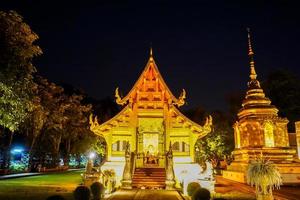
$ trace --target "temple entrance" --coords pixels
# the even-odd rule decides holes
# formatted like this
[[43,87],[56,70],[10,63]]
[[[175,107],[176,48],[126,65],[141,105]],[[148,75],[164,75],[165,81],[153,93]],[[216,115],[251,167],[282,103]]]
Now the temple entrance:
[[149,153],[153,155],[154,155],[158,154],[159,150],[158,149],[159,140],[158,133],[144,133],[143,143],[144,145],[143,144],[144,153]]
[[144,133],[143,142],[143,150],[144,150],[143,154],[144,156],[143,160],[144,166],[151,165],[158,165],[159,163],[159,134],[157,133]]

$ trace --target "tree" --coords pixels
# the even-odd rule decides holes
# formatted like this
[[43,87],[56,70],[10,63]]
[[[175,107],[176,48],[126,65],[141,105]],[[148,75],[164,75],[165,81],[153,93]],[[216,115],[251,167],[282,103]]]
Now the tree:
[[63,137],[65,145],[65,154],[64,158],[65,162],[64,161],[65,165],[68,165],[69,161],[69,156],[71,151],[71,147],[77,143],[79,138],[80,138],[80,135],[85,134],[90,134],[89,127],[89,123],[88,118],[90,114],[91,110],[91,105],[83,105],[81,102],[83,98],[83,96],[74,94],[68,97],[67,98],[68,106],[65,111],[65,116],[66,120],[64,124],[63,132]]
[[[27,113],[32,109],[31,96],[31,91],[34,86],[32,79],[32,75],[36,70],[32,63],[32,59],[42,53],[41,48],[33,43],[39,38],[30,28],[27,24],[23,22],[23,18],[14,11],[6,12],[0,11],[0,72],[1,92],[0,107],[2,108],[0,124],[3,128],[3,130],[8,129],[7,133],[10,135],[5,155],[9,158],[8,154],[13,137],[13,133],[19,129],[21,124],[25,121],[28,116]],[[3,167],[8,167],[7,163],[9,163],[5,157]]]
[[24,22],[22,17],[14,11],[5,12],[1,11],[0,12],[0,71],[1,81],[5,80],[6,84],[11,85],[17,85],[22,86],[18,83],[26,84],[20,90],[32,83],[32,75],[36,70],[32,63],[32,59],[37,56],[43,53],[39,46],[33,44],[38,39],[38,35],[33,32],[28,25]]
[[260,156],[260,157],[255,160],[251,161],[251,162],[248,167],[247,174],[247,181],[251,186],[255,186],[256,190],[257,199],[260,200],[273,200],[272,191],[275,188],[279,189],[279,188],[282,183],[281,175],[280,175],[279,171],[276,166],[276,165]]
[[70,106],[66,95],[62,92],[64,92],[63,88],[53,83],[49,82],[46,79],[42,79],[44,89],[41,90],[44,92],[42,101],[46,110],[48,114],[47,119],[44,125],[43,130],[43,137],[47,137],[51,142],[52,146],[52,165],[57,166],[59,162],[59,158],[60,146],[62,142],[63,138],[63,130],[67,122],[67,118],[65,115],[66,109]]
[[94,114],[100,118],[97,118],[103,122],[104,122],[108,120],[118,113],[120,110],[118,106],[114,101],[114,100],[109,97],[103,98],[105,99],[97,100],[96,99],[89,97],[88,97],[84,99],[83,100],[84,103],[92,104],[93,110],[93,114]]
[[283,117],[287,117],[290,122],[288,127],[290,131],[294,131],[294,122],[300,119],[300,79],[293,73],[289,71],[285,70],[278,70],[271,72],[267,79],[262,85],[268,97],[272,100],[272,104],[276,106],[279,110],[279,115]]
[[0,105],[1,103],[0,110],[0,123],[3,127],[8,129],[9,131],[14,132],[19,129],[20,124],[25,120],[28,115],[28,111],[30,110],[31,105],[28,105],[24,106],[24,105],[21,98],[13,91],[13,88],[6,85],[0,82]]
[[[31,117],[27,126],[29,130],[28,133],[30,139],[29,144],[33,149],[37,140],[41,143],[46,142],[48,143],[47,148],[51,150],[53,159],[52,160],[54,166],[58,164],[59,153],[60,147],[63,137],[63,129],[67,119],[65,115],[66,110],[69,106],[69,103],[67,101],[67,97],[64,93],[63,88],[55,84],[40,76],[36,76],[35,80],[37,87],[33,102],[35,106],[31,113]],[[30,156],[33,157],[34,153]]]
[[70,154],[72,154],[76,156],[79,164],[80,166],[80,156],[88,153],[89,152],[96,152],[98,155],[103,156],[105,151],[105,146],[103,140],[99,137],[89,130],[88,131],[82,134],[78,135],[78,136],[71,147]]
[[[8,144],[3,144],[1,145],[4,150],[3,158],[3,162],[1,168],[9,168],[9,153],[10,147],[12,143],[13,137],[13,133],[18,130],[21,123],[26,119],[30,105],[24,106],[24,102],[22,102],[22,99],[14,93],[12,88],[0,82],[0,124],[3,128],[2,134],[4,138],[7,133],[8,135]],[[5,132],[3,131],[8,130]]]
[[235,124],[234,123],[237,119],[237,114],[242,107],[242,102],[245,96],[245,92],[243,91],[234,91],[236,92],[232,92],[228,94],[227,94],[225,98],[227,102],[229,107],[229,110],[228,115],[229,113],[228,119],[230,120],[231,124]]
[[228,118],[223,112],[219,111],[215,111],[211,114],[214,120],[212,131],[205,137],[198,140],[195,145],[196,149],[196,158],[201,162],[210,161],[214,167],[217,167],[218,163],[225,158],[231,155],[234,148],[234,142],[233,131],[230,120]]

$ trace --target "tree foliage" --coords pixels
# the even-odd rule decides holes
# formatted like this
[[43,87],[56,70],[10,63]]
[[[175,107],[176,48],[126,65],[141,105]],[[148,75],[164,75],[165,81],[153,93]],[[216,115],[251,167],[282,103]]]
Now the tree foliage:
[[35,86],[32,78],[33,74],[36,70],[32,63],[32,59],[42,53],[41,48],[33,43],[39,38],[23,20],[21,16],[14,11],[4,12],[0,10],[0,88],[0,124],[2,127],[3,133],[6,128],[10,131],[6,131],[6,135],[9,135],[8,144],[6,145],[2,167],[9,167],[9,152],[13,137],[13,133],[18,130],[19,130],[23,122],[27,120],[28,114],[33,109],[32,100],[32,91]]
[[262,84],[268,97],[272,100],[272,104],[276,106],[279,110],[279,115],[283,117],[287,117],[290,122],[289,125],[289,130],[294,132],[294,122],[300,119],[300,78],[293,73],[289,71],[285,70],[277,70],[270,73],[270,74],[265,82]]
[[24,22],[22,17],[14,11],[4,12],[0,10],[0,41],[1,45],[0,52],[0,61],[1,81],[3,77],[4,79],[12,85],[17,82],[29,83],[32,79],[32,75],[36,70],[32,63],[32,59],[36,56],[40,55],[42,52],[39,46],[35,45],[34,42],[38,39],[38,35],[33,32],[28,25]]
[[[14,132],[19,129],[20,124],[24,122],[27,117],[29,112],[31,108],[31,105],[27,102],[22,102],[22,98],[21,98],[13,91],[12,87],[10,87],[0,82],[0,125],[8,129],[12,132]],[[28,103],[30,105],[24,105],[24,103]]]
[[206,137],[202,138],[197,141],[195,146],[197,159],[201,162],[209,161],[212,162],[213,166],[216,167],[220,161],[231,155],[234,148],[234,142],[233,131],[230,120],[228,118],[222,111],[216,111],[211,114],[214,120],[212,131]]
[[28,115],[27,114],[32,108],[32,104],[31,100],[32,90],[34,88],[34,84],[32,80],[32,75],[36,70],[32,63],[32,59],[42,53],[41,48],[33,43],[38,39],[38,37],[23,20],[23,18],[14,11],[6,12],[0,11],[0,78],[1,86],[0,84],[1,96],[0,100],[1,114],[0,125],[12,131],[16,131],[25,120]]

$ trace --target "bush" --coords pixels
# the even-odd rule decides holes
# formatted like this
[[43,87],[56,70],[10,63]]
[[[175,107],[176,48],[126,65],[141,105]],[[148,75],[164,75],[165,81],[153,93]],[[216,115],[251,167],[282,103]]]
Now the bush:
[[210,200],[210,194],[209,190],[208,190],[204,188],[198,188],[194,193],[192,196],[192,200]]
[[196,190],[200,188],[200,184],[196,182],[192,182],[188,184],[187,189],[188,196],[192,196]]
[[104,185],[99,182],[94,182],[90,187],[91,191],[93,195],[93,199],[95,200],[99,200],[103,197],[105,190]]

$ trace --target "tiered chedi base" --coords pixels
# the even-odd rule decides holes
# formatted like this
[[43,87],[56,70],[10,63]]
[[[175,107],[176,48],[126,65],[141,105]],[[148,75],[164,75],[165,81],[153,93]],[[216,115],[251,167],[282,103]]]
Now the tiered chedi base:
[[295,149],[291,148],[279,148],[275,147],[271,148],[251,149],[251,148],[236,150],[234,152],[234,160],[227,168],[227,170],[223,171],[223,177],[232,180],[237,181],[243,183],[247,183],[246,175],[249,163],[257,158],[262,155],[266,159],[271,161],[275,163],[280,172],[284,184],[291,184],[300,183],[300,163],[295,161],[294,157],[296,154]]
[[133,188],[141,188],[143,187],[147,189],[152,189],[165,188],[166,173],[164,168],[136,168],[133,176],[132,185]]

